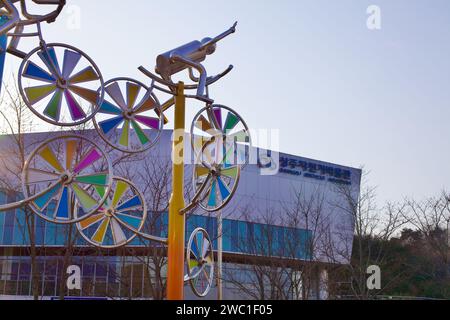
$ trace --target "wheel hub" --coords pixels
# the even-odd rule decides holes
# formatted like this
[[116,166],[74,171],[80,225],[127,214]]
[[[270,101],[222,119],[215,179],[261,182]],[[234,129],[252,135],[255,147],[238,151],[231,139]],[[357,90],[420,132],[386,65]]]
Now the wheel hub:
[[212,175],[218,177],[216,176],[220,176],[221,172],[221,169],[219,165],[216,164],[212,166],[211,171]]
[[66,90],[68,87],[67,81],[64,79],[58,79],[56,83],[56,85],[59,89]]
[[109,208],[105,211],[105,215],[108,217],[113,217],[114,211],[114,209],[110,208]]
[[61,178],[64,185],[67,185],[72,183],[73,181],[73,175],[69,172],[65,172],[62,176]]
[[123,114],[124,118],[128,120],[132,120],[134,118],[134,114],[132,110],[126,110],[128,111],[124,111]]

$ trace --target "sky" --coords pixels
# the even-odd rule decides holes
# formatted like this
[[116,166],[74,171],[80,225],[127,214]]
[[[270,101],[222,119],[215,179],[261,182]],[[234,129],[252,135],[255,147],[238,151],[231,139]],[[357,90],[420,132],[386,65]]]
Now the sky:
[[[217,35],[239,21],[237,33],[219,43],[217,51],[204,63],[211,75],[220,72],[230,64],[236,66],[232,73],[210,89],[215,100],[236,110],[252,129],[279,130],[279,146],[272,146],[282,152],[353,167],[361,167],[370,172],[369,184],[377,187],[380,201],[397,201],[406,196],[420,199],[437,194],[444,188],[450,189],[450,28],[450,2],[446,0],[351,0],[282,0],[172,1],[136,0],[132,1],[106,0],[67,0],[67,5],[56,23],[43,27],[47,42],[64,42],[80,48],[91,56],[99,67],[105,80],[121,76],[126,76],[150,83],[136,68],[141,65],[153,70],[157,55],[187,42]],[[367,8],[372,5],[380,7],[381,29],[369,30]],[[191,119],[201,106],[197,103],[190,103],[186,118]],[[16,70],[17,59],[10,57],[7,63],[10,72]]]

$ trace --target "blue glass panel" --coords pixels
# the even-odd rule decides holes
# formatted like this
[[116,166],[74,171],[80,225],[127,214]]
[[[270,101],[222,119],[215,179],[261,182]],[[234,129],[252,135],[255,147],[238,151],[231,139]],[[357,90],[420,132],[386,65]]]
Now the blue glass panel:
[[28,62],[25,69],[23,73],[24,76],[26,76],[39,79],[40,80],[46,80],[50,82],[55,81],[55,78],[45,71],[32,62]]
[[101,129],[105,134],[109,133],[112,129],[116,127],[123,121],[123,117],[121,116],[115,118],[109,119],[99,123],[99,125]]
[[6,35],[2,35],[1,37],[0,35],[0,47],[2,50],[1,49],[0,60],[0,92],[3,81],[4,65],[5,64],[6,50],[5,50],[7,46],[7,37]]
[[55,238],[56,236],[55,242],[59,245],[64,245],[65,241],[65,232],[66,227],[62,225],[56,225],[55,228]]
[[238,224],[238,237],[237,252],[239,252],[246,253],[247,251],[247,232],[247,223],[245,222],[239,221]]
[[284,248],[284,228],[279,227],[278,229],[277,227],[277,244],[278,248],[277,253],[279,256],[283,256],[285,255]]
[[46,246],[47,245],[57,245],[56,239],[57,225],[52,223],[48,224],[47,223],[47,227],[45,231],[46,232],[45,237]]
[[234,252],[240,252],[239,250],[239,246],[238,227],[238,222],[234,220],[232,221],[231,222],[231,251]]
[[[5,245],[12,245],[13,243],[14,226],[15,226],[16,215],[15,211],[7,211],[5,214],[5,227],[3,233],[3,242],[1,242]],[[7,198],[7,203],[11,203],[15,201],[16,201],[16,197],[12,195],[8,195]]]
[[226,219],[224,219],[223,222],[223,236],[222,243],[224,252],[225,251],[231,252],[232,251],[231,236],[231,226],[232,224],[230,220]]
[[129,246],[138,246],[142,245],[142,244],[138,237],[134,238],[129,244]]
[[37,217],[36,220],[36,235],[35,233],[36,239],[36,244],[39,245],[44,245],[45,243],[45,228],[46,224],[44,220],[40,218]]
[[115,210],[120,211],[132,208],[141,205],[141,202],[139,196],[136,196],[131,199],[120,205],[120,206]]
[[168,214],[167,212],[161,215],[162,227],[161,237],[165,237],[165,239],[168,235]]
[[122,113],[122,110],[117,107],[111,103],[105,100],[104,100],[98,112],[112,114],[116,114],[118,115]]

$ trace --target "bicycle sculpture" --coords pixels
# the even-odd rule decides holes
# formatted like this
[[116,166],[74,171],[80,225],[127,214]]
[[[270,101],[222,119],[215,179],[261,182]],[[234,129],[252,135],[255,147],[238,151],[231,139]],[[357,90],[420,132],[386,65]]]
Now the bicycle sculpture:
[[[19,69],[18,80],[20,93],[25,103],[35,115],[48,123],[64,127],[82,124],[92,119],[99,136],[114,149],[126,153],[146,152],[158,142],[167,119],[164,114],[175,105],[175,129],[184,129],[184,98],[196,99],[206,104],[194,118],[190,130],[192,147],[196,160],[193,170],[193,195],[186,207],[182,198],[183,163],[173,167],[173,193],[169,213],[169,240],[142,232],[147,216],[147,208],[144,197],[137,187],[130,181],[113,175],[113,166],[107,154],[92,140],[82,136],[69,134],[49,139],[38,146],[26,160],[22,175],[22,188],[25,200],[0,206],[0,212],[27,206],[42,219],[56,224],[75,224],[83,238],[92,245],[106,249],[116,248],[127,245],[137,236],[169,245],[168,292],[182,270],[178,265],[172,273],[174,260],[185,260],[187,273],[181,281],[189,282],[194,293],[200,297],[207,296],[213,281],[214,257],[211,239],[204,229],[198,227],[191,235],[184,252],[184,214],[197,207],[212,212],[222,209],[232,198],[237,188],[241,170],[248,162],[248,149],[251,143],[249,129],[241,117],[231,108],[215,104],[209,95],[209,87],[234,69],[231,65],[222,73],[210,78],[201,62],[215,52],[218,42],[236,31],[236,24],[217,37],[194,41],[158,56],[156,66],[157,76],[141,66],[139,70],[152,80],[149,86],[130,78],[115,78],[104,83],[99,69],[87,55],[75,47],[58,43],[46,44],[41,31],[41,22],[54,22],[65,4],[65,0],[32,0],[35,4],[56,6],[55,10],[45,15],[29,14],[25,0],[0,0],[0,75],[2,79],[5,54],[9,53],[23,60]],[[21,37],[39,37],[39,46],[27,54],[17,48]],[[193,83],[186,85],[172,81],[172,76],[187,70]],[[155,90],[172,95],[169,100],[161,104],[155,94]],[[24,33],[24,26],[36,25],[37,33]],[[19,1],[23,20],[14,4]],[[182,288],[176,283],[174,289],[178,296]],[[184,94],[184,90],[197,90],[194,95]],[[176,197],[183,206],[175,208]],[[180,247],[187,257],[180,259]],[[194,69],[199,73],[198,77],[194,75]],[[7,36],[11,40],[7,46]]]
[[[18,75],[19,90],[24,102],[33,113],[41,119],[49,123],[60,126],[74,126],[82,124],[88,121],[94,116],[102,102],[104,93],[103,86],[103,79],[100,71],[92,59],[82,51],[72,46],[60,43],[46,43],[42,33],[41,22],[51,23],[55,21],[65,4],[65,0],[32,0],[35,4],[56,6],[55,10],[45,15],[34,15],[29,13],[25,0],[20,0],[21,11],[24,19],[20,19],[19,13],[13,3],[19,1],[1,0],[0,4],[3,9],[1,15],[0,35],[11,38],[9,45],[3,40],[4,47],[1,48],[3,55],[7,52],[23,60],[22,61]],[[39,41],[39,46],[28,53],[23,52],[18,49],[19,42],[22,37],[37,37]],[[24,33],[24,26],[36,26],[36,32]]]

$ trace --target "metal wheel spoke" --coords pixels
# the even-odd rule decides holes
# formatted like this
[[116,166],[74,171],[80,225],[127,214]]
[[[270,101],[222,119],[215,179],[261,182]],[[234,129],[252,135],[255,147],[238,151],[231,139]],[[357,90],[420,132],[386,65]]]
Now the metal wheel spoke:
[[43,50],[37,53],[40,58],[44,63],[50,71],[54,77],[58,78],[59,77],[61,73],[59,67],[58,60],[56,56],[56,53],[54,48],[48,48],[47,51]]

